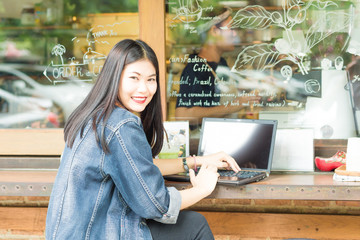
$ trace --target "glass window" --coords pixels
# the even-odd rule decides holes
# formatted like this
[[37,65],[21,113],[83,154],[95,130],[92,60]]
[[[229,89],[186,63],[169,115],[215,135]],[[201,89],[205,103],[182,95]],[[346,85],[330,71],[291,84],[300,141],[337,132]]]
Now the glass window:
[[278,128],[312,128],[316,139],[344,139],[356,136],[359,113],[358,99],[359,77],[357,72],[360,34],[358,13],[360,6],[356,1],[291,1],[285,0],[263,1],[254,0],[244,1],[172,1],[167,4],[167,99],[167,120],[189,120],[191,128],[191,138],[198,138],[202,117],[248,118],[255,119],[278,119]]
[[63,127],[70,114],[86,96],[101,69],[107,54],[114,44],[124,38],[139,39],[138,0],[123,0],[120,5],[117,0],[99,0],[89,1],[67,0],[1,0],[0,5],[0,106],[1,111],[0,120],[0,128],[59,128]]

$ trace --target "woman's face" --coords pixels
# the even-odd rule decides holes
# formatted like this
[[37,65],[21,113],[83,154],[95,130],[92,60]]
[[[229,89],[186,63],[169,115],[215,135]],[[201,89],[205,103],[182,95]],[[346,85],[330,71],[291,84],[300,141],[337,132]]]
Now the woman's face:
[[121,76],[119,90],[119,97],[123,106],[132,112],[142,112],[145,108],[150,102],[157,89],[156,75],[156,71],[152,63],[149,60],[143,59],[132,63],[125,66]]

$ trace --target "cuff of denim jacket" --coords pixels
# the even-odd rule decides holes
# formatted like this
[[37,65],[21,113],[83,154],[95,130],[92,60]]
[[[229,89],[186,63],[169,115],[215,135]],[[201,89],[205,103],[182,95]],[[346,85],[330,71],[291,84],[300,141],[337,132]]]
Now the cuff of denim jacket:
[[163,214],[162,218],[156,218],[153,220],[166,224],[175,224],[177,220],[180,211],[181,203],[181,196],[179,192],[176,188],[172,187],[168,187],[169,197],[170,195],[169,207],[167,212]]

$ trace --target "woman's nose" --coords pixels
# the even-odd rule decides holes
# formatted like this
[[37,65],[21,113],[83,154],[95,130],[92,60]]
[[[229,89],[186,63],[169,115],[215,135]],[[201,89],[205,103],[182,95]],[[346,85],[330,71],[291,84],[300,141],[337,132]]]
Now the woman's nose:
[[139,80],[138,91],[141,92],[147,92],[148,90],[147,82],[145,80],[141,80],[140,82]]

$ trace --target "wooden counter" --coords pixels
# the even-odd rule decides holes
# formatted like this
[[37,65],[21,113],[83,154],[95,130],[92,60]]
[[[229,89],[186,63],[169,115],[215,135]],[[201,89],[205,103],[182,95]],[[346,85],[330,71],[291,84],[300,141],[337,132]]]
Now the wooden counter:
[[[273,173],[267,178],[258,182],[242,186],[222,185],[218,185],[215,190],[208,198],[215,199],[282,199],[305,200],[331,200],[360,201],[360,182],[341,182],[333,180],[333,173],[328,172],[324,173]],[[56,176],[57,170],[0,170],[0,196],[50,196],[52,186]],[[183,189],[189,187],[191,183],[183,182],[171,182],[167,181],[167,185],[174,186],[179,189]]]
[[[209,198],[222,199],[279,199],[314,200],[356,200],[360,201],[360,182],[339,182],[333,180],[333,173],[297,173],[279,174],[273,173],[267,178],[258,182],[242,186],[218,185],[213,193]],[[179,189],[188,187],[187,183],[168,182],[168,184],[176,187]]]
[[[198,211],[204,214],[218,240],[253,239],[275,239],[298,238],[329,239],[360,239],[360,182],[337,182],[333,180],[333,173],[296,173],[280,174],[272,173],[268,178],[256,183],[240,186],[218,185],[211,195],[188,209]],[[8,171],[2,170],[0,176],[0,232],[18,232],[36,235],[43,234],[45,223],[47,206],[52,187],[56,174],[55,170],[24,170]],[[173,186],[180,190],[189,187],[189,183],[171,182],[165,182],[169,186]]]

